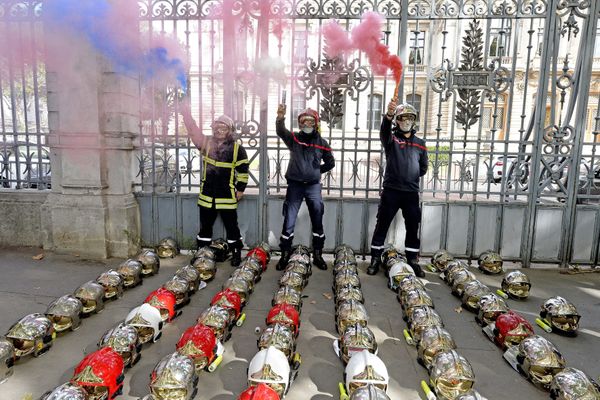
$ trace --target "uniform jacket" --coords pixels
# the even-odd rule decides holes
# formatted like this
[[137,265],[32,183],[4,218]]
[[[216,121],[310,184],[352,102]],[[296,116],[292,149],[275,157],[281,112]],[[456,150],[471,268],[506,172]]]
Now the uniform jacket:
[[193,120],[190,120],[184,116],[184,122],[188,131],[192,133],[191,137],[194,143],[201,151],[203,166],[198,205],[209,208],[214,204],[216,209],[237,209],[236,191],[243,192],[247,186],[249,166],[247,154],[243,146],[231,137],[225,141],[219,142],[212,137],[204,135]]
[[320,135],[290,132],[285,126],[285,119],[277,119],[276,124],[276,133],[284,142],[290,151],[290,161],[285,176],[287,181],[299,182],[309,184],[319,183],[321,178],[321,174],[325,173],[334,168],[335,163],[332,151],[326,139],[322,138]]
[[383,187],[402,191],[415,192],[419,192],[419,181],[421,176],[426,174],[428,166],[428,159],[427,148],[424,140],[415,136],[414,129],[408,139],[398,131],[392,131],[392,121],[384,116],[382,122],[380,130],[380,138],[385,152],[386,162]]

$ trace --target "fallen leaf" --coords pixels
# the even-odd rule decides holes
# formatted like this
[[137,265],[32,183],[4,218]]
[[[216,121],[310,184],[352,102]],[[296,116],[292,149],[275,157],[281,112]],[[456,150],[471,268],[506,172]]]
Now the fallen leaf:
[[32,257],[33,260],[42,260],[44,258],[44,254],[42,253],[39,254]]
[[331,300],[333,298],[331,294],[329,293],[322,293],[323,297],[328,298],[326,299]]
[[461,307],[460,306],[454,309],[456,313],[461,313],[463,311]]

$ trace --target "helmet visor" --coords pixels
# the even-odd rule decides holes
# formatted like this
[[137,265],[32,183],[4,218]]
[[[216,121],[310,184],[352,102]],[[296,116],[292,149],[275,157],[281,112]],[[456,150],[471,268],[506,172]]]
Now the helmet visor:
[[151,387],[151,393],[156,396],[157,399],[166,400],[187,400],[187,390],[183,388],[157,388]]
[[86,391],[88,400],[104,400],[109,398],[109,392],[108,387],[104,386],[95,386],[80,384],[81,387]]
[[154,334],[154,330],[152,327],[142,326],[137,326],[136,328],[138,332],[138,339],[141,344],[150,342],[152,339]]
[[48,315],[48,316],[57,332],[61,332],[66,330],[70,328],[72,324],[72,322],[71,318],[67,316],[55,315]]

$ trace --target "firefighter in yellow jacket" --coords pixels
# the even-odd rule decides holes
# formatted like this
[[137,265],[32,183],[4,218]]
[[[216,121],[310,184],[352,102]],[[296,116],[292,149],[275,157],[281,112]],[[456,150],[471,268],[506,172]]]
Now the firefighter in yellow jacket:
[[213,226],[219,212],[225,227],[228,244],[232,251],[231,266],[238,266],[241,261],[241,251],[243,244],[237,217],[237,206],[242,197],[248,181],[249,161],[244,147],[237,142],[234,136],[235,128],[233,120],[229,116],[223,115],[214,120],[212,126],[213,136],[205,136],[201,131],[192,116],[188,105],[183,105],[181,111],[187,131],[196,147],[201,151],[203,168],[198,203],[200,211],[200,230],[197,236],[197,242],[198,248],[212,244],[212,238]]

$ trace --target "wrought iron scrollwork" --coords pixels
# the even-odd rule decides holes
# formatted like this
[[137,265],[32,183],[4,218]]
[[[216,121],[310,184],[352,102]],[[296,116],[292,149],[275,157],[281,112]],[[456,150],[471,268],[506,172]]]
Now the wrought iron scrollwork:
[[577,17],[585,19],[588,17],[588,13],[592,0],[561,0],[557,7],[557,15],[562,18],[567,16],[566,20],[562,23],[560,31],[562,36],[567,35],[569,41],[572,34],[575,38],[579,32],[579,27],[576,18]]

